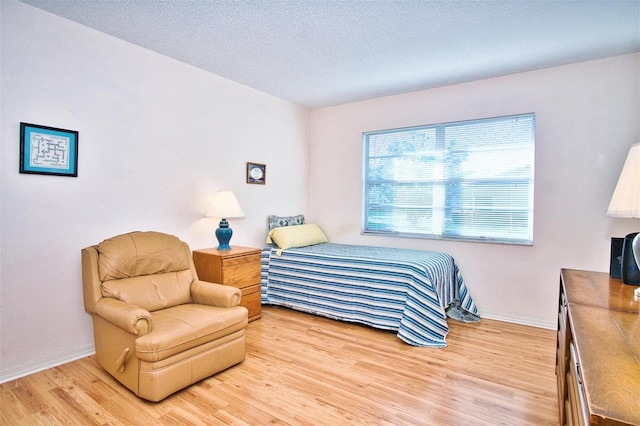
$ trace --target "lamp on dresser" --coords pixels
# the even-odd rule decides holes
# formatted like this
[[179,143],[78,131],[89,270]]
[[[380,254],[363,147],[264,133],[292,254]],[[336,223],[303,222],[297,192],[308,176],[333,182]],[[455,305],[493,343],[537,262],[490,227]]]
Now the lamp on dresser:
[[232,230],[229,226],[227,219],[238,218],[245,218],[244,213],[232,191],[218,191],[215,196],[209,209],[205,215],[205,217],[213,217],[220,218],[219,227],[214,231],[219,243],[217,250],[230,250],[231,248],[229,242],[232,236]]
[[[629,152],[618,181],[607,212],[607,216],[625,218],[640,218],[640,143],[632,145]],[[622,279],[625,284],[640,285],[640,233],[635,232],[625,236],[623,244],[621,263],[621,271]]]

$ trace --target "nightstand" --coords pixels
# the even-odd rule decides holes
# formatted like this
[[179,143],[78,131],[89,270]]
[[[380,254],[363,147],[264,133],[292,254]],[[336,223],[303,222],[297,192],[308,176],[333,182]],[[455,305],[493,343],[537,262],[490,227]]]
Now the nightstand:
[[203,281],[233,286],[242,290],[242,299],[240,304],[249,310],[249,322],[261,318],[261,249],[238,246],[232,246],[231,250],[203,249],[193,251],[193,258],[198,277]]

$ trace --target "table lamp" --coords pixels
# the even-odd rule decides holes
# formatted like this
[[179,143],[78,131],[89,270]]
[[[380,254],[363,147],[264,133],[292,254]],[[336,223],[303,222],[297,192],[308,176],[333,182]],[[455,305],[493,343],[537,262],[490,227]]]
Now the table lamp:
[[218,191],[215,196],[210,207],[204,217],[216,217],[221,218],[219,225],[215,232],[216,237],[219,243],[217,250],[229,250],[232,248],[229,244],[233,231],[229,226],[228,218],[245,218],[244,213],[232,191]]
[[[640,218],[640,143],[632,145],[629,152],[615,189],[607,212],[607,216],[626,218]],[[640,233],[631,233],[624,238],[621,262],[621,273],[623,282],[627,284],[640,285],[640,270],[638,266],[640,265]]]

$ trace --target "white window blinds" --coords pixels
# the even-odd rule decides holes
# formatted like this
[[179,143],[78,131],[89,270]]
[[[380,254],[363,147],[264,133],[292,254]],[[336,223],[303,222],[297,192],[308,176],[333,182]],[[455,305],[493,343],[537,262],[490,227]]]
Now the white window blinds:
[[533,244],[533,199],[535,120],[534,114],[521,115],[364,133],[364,232],[452,239],[475,240],[521,244]]

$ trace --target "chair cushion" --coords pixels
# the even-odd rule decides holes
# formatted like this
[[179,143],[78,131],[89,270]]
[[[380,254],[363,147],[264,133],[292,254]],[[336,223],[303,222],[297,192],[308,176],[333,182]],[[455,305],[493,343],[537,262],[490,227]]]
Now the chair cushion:
[[176,237],[171,235],[157,232],[133,232],[108,239],[99,244],[97,248],[99,256],[98,270],[100,281],[105,281],[160,273],[173,272],[190,269],[189,257],[190,255],[188,247]]
[[102,285],[102,293],[103,297],[111,297],[140,307],[148,311],[154,311],[185,303],[192,303],[190,290],[193,279],[190,269],[184,271],[158,274],[106,281]]
[[172,307],[151,313],[153,326],[152,332],[136,339],[136,353],[139,359],[152,362],[161,360],[170,356],[212,341],[244,328],[247,323],[247,310],[243,307],[224,308],[195,304],[187,304]]
[[191,254],[187,245],[175,236],[158,232],[132,232],[105,240],[97,246],[98,256],[98,272],[102,285],[101,291],[104,297],[112,297],[141,307],[147,310],[152,311],[191,302],[190,290],[194,277],[191,267],[190,258]]

